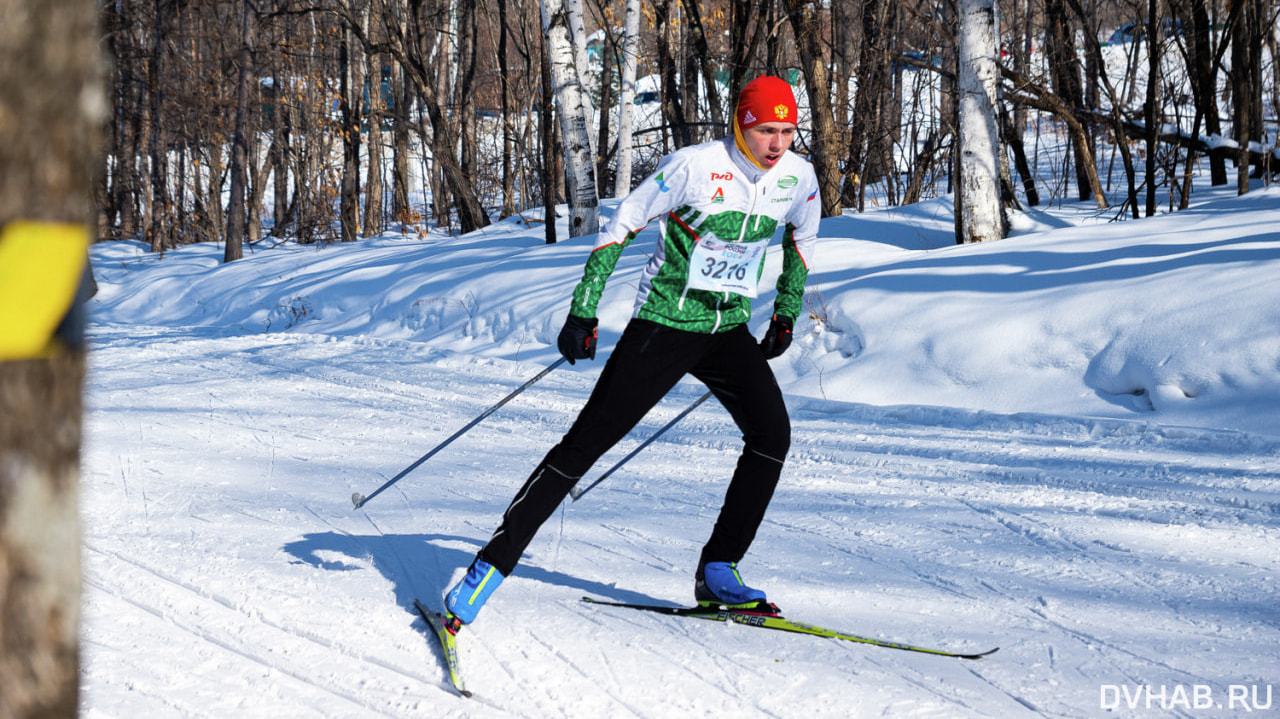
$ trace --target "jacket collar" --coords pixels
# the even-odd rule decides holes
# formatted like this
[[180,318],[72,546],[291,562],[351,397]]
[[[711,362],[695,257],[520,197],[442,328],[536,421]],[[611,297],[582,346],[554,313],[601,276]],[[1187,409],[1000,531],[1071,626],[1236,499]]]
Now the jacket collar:
[[735,123],[735,136],[725,138],[724,141],[728,148],[728,152],[734,163],[752,182],[757,182],[771,171],[781,165],[781,159],[775,167],[768,170],[761,167],[748,155],[748,151],[744,146],[739,144]]

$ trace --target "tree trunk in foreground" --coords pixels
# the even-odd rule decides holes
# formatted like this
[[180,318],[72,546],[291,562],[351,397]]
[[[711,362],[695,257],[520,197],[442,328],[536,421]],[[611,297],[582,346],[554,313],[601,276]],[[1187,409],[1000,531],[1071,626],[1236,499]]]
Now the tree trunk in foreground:
[[0,250],[6,259],[0,269],[0,359],[0,718],[73,717],[78,712],[80,592],[78,489],[82,404],[81,388],[85,370],[82,324],[65,318],[80,305],[75,298],[86,270],[86,254],[94,213],[91,186],[99,167],[99,132],[108,111],[100,71],[105,65],[99,54],[98,4],[92,0],[0,0],[0,123],[5,138],[0,153]]

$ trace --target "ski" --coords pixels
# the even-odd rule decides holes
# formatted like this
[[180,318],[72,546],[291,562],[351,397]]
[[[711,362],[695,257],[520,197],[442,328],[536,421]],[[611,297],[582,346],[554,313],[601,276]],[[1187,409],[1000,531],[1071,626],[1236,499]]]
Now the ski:
[[842,640],[862,644],[946,657],[966,659],[978,659],[993,654],[999,647],[978,653],[953,652],[856,635],[786,619],[780,615],[772,605],[766,605],[769,609],[731,609],[721,606],[670,607],[670,606],[613,602],[583,597],[584,602],[597,605],[609,606],[654,612],[671,616],[689,617],[721,622],[731,622],[744,625]]
[[414,606],[434,633],[439,641],[443,651],[452,685],[461,696],[470,698],[473,694],[465,688],[461,675],[455,634],[449,630],[446,626],[444,617],[438,613],[428,609],[419,600],[415,599]]

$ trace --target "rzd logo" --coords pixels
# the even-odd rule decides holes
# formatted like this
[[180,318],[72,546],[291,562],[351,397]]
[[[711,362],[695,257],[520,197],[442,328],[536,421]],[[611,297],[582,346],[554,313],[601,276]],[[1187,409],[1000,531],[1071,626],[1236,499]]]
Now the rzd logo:
[[724,181],[728,182],[733,180],[733,176],[732,172],[723,173],[711,172],[710,176],[711,182]]

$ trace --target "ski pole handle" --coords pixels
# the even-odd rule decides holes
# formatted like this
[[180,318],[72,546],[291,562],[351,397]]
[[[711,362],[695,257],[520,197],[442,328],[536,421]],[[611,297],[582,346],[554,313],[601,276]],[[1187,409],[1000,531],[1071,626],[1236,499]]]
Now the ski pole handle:
[[651,443],[689,414],[701,404],[711,397],[712,393],[708,391],[651,436],[584,489],[579,489],[575,486],[570,491],[572,501],[576,502],[591,489],[602,482],[615,471],[621,467]]
[[515,397],[524,391],[565,362],[565,358],[561,357],[498,402],[487,409],[471,421],[367,496],[357,492],[352,495],[352,499],[355,509],[359,509],[370,500],[400,480],[442,449],[475,426]]

